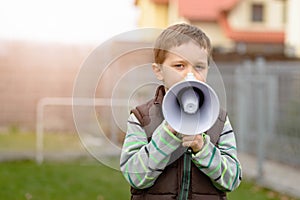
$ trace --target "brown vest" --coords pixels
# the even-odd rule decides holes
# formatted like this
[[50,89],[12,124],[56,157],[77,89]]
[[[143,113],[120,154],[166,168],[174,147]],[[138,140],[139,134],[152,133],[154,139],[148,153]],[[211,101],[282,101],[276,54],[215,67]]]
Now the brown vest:
[[[157,179],[155,183],[152,187],[145,189],[137,189],[131,188],[131,199],[136,200],[158,200],[162,199],[164,200],[179,199],[181,188],[183,174],[184,158],[183,154],[181,157],[171,164],[166,167],[162,173]],[[140,122],[146,133],[150,142],[152,133],[159,125],[163,121],[163,117],[161,109],[161,105],[165,92],[163,86],[159,86],[156,92],[155,98],[148,102],[133,109],[132,111]],[[226,193],[223,192],[214,187],[209,177],[202,173],[192,162],[191,166],[190,177],[190,182],[188,194],[188,199],[207,200],[226,200]],[[226,111],[220,110],[219,118],[211,128],[206,132],[210,137],[211,142],[216,145],[219,137],[223,129],[226,116]]]

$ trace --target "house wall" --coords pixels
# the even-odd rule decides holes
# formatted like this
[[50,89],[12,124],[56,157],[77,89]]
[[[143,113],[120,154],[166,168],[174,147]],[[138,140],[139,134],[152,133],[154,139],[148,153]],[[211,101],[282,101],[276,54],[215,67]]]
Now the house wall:
[[188,20],[184,19],[186,18],[180,16],[178,10],[178,0],[170,0],[170,2],[168,8],[168,24],[173,24],[181,22],[188,22]]
[[[230,13],[229,18],[229,22],[232,27],[237,30],[241,30],[264,31],[268,30],[269,31],[283,31],[285,27],[284,16],[285,15],[284,8],[284,1],[272,0],[244,0],[239,2],[236,6]],[[261,3],[265,5],[265,11],[264,22],[260,23],[254,22],[251,21],[251,5],[254,3]]]
[[299,10],[300,6],[300,1],[298,0],[291,0],[287,1],[287,11],[288,9],[287,15],[287,19],[286,36],[286,40],[285,42],[286,46],[285,51],[288,56],[300,58],[300,14]]
[[146,27],[165,28],[168,24],[168,4],[157,4],[152,1],[148,0],[139,0],[137,5],[141,11],[138,23],[139,27]]

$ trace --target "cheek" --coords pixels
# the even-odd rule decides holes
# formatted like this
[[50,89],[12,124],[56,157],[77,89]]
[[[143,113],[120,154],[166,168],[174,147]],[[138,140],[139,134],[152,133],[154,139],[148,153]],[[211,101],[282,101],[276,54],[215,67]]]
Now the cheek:
[[178,82],[184,79],[182,77],[180,74],[173,70],[165,70],[164,73],[164,83],[167,88],[169,88]]
[[207,76],[207,70],[206,72],[198,73],[196,77],[197,79],[198,80],[204,82],[206,82]]

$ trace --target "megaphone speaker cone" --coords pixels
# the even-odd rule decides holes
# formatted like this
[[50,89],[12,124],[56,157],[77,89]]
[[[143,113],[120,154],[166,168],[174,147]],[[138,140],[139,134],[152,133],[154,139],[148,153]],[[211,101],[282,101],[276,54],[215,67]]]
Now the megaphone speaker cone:
[[192,87],[187,87],[186,89],[182,89],[179,93],[177,97],[178,98],[178,102],[181,107],[185,113],[190,114],[195,114],[202,105],[203,103],[203,94],[198,88]]
[[165,119],[172,128],[176,131],[183,134],[189,135],[193,135],[205,132],[214,124],[217,119],[219,112],[220,106],[218,98],[214,90],[210,86],[203,82],[196,80],[192,80],[188,81],[183,81],[176,84],[171,87],[167,92],[164,98],[162,106],[162,111]]

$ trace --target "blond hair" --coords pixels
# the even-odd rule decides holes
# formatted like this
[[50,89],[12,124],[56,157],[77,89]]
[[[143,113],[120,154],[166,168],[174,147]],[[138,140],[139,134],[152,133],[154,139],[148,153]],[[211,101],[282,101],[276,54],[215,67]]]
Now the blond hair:
[[212,48],[210,40],[206,34],[199,28],[195,26],[184,23],[180,23],[182,24],[176,24],[169,27],[162,32],[157,38],[154,47],[154,59],[155,63],[159,64],[163,63],[169,50],[174,47],[179,46],[185,43],[192,41],[200,47],[205,49],[208,53],[208,64],[211,57],[212,52]]

